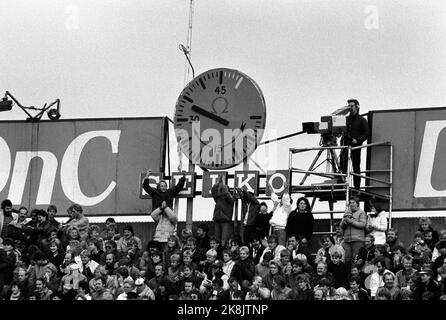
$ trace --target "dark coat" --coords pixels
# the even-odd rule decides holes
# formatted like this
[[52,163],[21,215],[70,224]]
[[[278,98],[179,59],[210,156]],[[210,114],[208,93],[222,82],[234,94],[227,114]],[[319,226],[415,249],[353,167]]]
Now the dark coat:
[[[357,293],[357,300],[370,300],[369,296],[366,290],[360,287]],[[353,294],[351,290],[351,288],[348,292],[348,296],[353,300]]]
[[255,255],[254,254],[254,250],[251,246],[250,248],[249,257],[254,263],[256,266],[260,261],[260,257],[261,257],[263,253],[266,248],[261,244]]
[[201,237],[203,238],[196,237],[197,241],[197,247],[201,248],[207,251],[208,250],[210,249],[210,239],[208,235],[203,236],[205,237]]
[[242,190],[242,199],[241,197],[242,203],[242,223],[243,221],[244,223],[246,214],[248,215],[246,226],[255,226],[256,217],[257,217],[259,211],[260,205],[259,201],[256,198],[252,193],[245,191],[247,190]]
[[33,230],[26,230],[29,232],[25,232],[26,226],[24,226],[21,228],[19,228],[13,225],[14,224],[9,224],[7,228],[8,229],[7,233],[9,238],[11,238],[15,240],[19,240],[25,242],[25,244],[28,239],[29,235],[32,231]]
[[58,267],[63,263],[65,254],[63,253],[65,252],[60,252],[55,256],[52,255],[52,253],[48,252],[47,255],[49,262],[50,262],[57,267]]
[[242,280],[252,281],[253,278],[255,274],[255,265],[253,261],[248,258],[244,260],[238,260],[234,265],[232,270],[231,275],[237,279],[240,285],[244,281]]
[[445,257],[440,255],[439,258],[438,256],[432,266],[432,270],[434,274],[434,278],[436,278],[438,274],[438,268],[439,268],[443,265]]
[[314,300],[314,293],[312,289],[306,288],[308,289],[302,290],[295,290],[296,294],[296,300],[303,300],[307,301],[310,300]]
[[316,273],[315,272],[310,280],[310,283],[313,288],[318,285],[319,281],[324,278],[328,279],[332,287],[335,282],[335,281],[334,277],[332,273],[327,271],[326,275],[320,276]]
[[305,238],[309,241],[313,232],[313,228],[314,220],[312,213],[307,212],[303,213],[296,210],[292,210],[289,215],[287,221],[286,230],[288,235],[296,235],[297,239]]
[[15,267],[16,260],[16,256],[14,252],[10,252],[8,255],[3,249],[0,249],[0,291],[3,287],[3,285],[9,285],[13,279],[13,271]]
[[222,188],[222,183],[215,183],[211,189],[211,193],[214,199],[215,203],[214,211],[213,216],[213,222],[228,222],[232,221],[234,201],[234,199],[230,192],[228,188]]
[[352,140],[355,139],[359,142],[355,145],[362,145],[363,142],[368,139],[370,133],[368,123],[359,113],[355,115],[350,115],[346,117],[346,125],[347,129],[343,138],[342,145],[353,145]]
[[438,300],[440,296],[440,288],[435,281],[431,279],[427,284],[422,283],[414,290],[413,297],[414,300],[422,300],[422,297],[425,292],[430,292],[434,294],[433,300]]
[[206,251],[204,249],[197,247],[193,253],[191,259],[192,257],[192,261],[198,264],[200,262],[206,260]]
[[52,225],[50,221],[46,220],[45,222],[41,223],[38,224],[35,230],[37,235],[37,240],[40,241],[49,238],[50,234],[53,230],[56,231],[58,230]]
[[333,286],[336,288],[343,287],[347,287],[347,286],[349,271],[345,264],[341,261],[338,265],[335,265],[331,260],[328,264],[328,270],[334,277],[334,281]]
[[357,255],[357,259],[359,259],[363,260],[361,267],[368,261],[368,262],[372,262],[373,258],[374,260],[375,245],[373,245],[368,249],[364,246],[360,248]]
[[258,214],[256,215],[255,224],[256,233],[258,234],[261,239],[265,237],[268,237],[270,229],[270,225],[269,222],[272,217],[273,213],[272,211],[266,214]]
[[149,179],[145,179],[143,183],[143,188],[152,198],[152,211],[160,207],[163,201],[165,201],[168,207],[173,208],[173,199],[182,189],[186,180],[185,177],[181,177],[177,185],[173,188],[168,189],[164,192],[162,192],[158,189],[155,189],[150,186]]

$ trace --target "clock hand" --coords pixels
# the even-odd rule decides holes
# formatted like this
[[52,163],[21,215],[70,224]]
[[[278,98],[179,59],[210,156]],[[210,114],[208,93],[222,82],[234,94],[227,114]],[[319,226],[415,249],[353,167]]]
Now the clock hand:
[[227,126],[229,125],[229,121],[218,116],[202,108],[197,106],[198,105],[193,105],[192,107],[192,111],[194,111],[198,113],[221,124],[225,126]]

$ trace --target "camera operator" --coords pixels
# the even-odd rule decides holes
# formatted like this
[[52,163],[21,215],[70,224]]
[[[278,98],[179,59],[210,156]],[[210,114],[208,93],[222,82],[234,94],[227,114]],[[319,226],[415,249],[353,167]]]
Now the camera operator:
[[[350,99],[347,101],[350,108],[350,112],[346,119],[347,128],[341,140],[341,145],[354,147],[362,145],[364,141],[368,139],[369,135],[369,127],[366,119],[359,115],[359,102],[355,99]],[[351,156],[353,169],[353,173],[360,174],[361,149],[356,149],[351,151]],[[340,156],[340,165],[343,173],[347,173],[348,153],[347,149],[342,149]],[[355,189],[360,189],[361,178],[358,176],[354,176],[353,180]]]

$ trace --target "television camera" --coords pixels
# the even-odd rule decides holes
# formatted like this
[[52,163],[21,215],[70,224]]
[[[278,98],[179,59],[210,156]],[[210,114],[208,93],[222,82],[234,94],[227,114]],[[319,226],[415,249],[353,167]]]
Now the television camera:
[[344,106],[334,111],[331,115],[321,116],[321,122],[302,122],[302,131],[311,134],[321,134],[321,138],[320,143],[321,146],[337,146],[337,138],[341,136],[345,132],[347,128],[346,123],[346,116],[350,111],[350,106]]

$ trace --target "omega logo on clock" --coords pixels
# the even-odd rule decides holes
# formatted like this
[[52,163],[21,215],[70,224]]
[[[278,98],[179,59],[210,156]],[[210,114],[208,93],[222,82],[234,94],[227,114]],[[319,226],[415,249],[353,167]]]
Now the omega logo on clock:
[[194,78],[183,90],[178,98],[175,109],[174,122],[175,131],[181,151],[195,164],[207,169],[227,169],[240,163],[254,152],[263,135],[266,119],[266,109],[264,97],[258,85],[248,76],[237,70],[224,68],[217,68],[205,72]]

